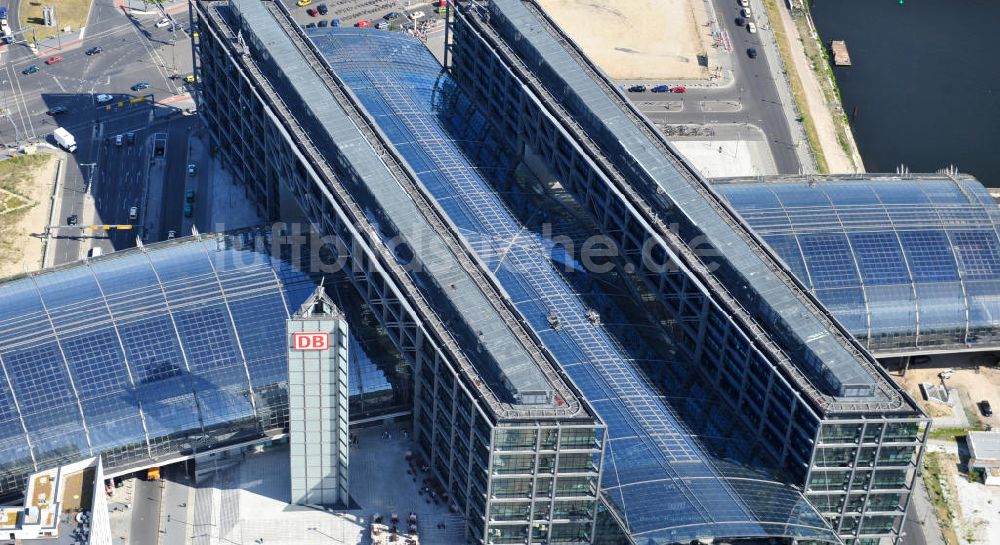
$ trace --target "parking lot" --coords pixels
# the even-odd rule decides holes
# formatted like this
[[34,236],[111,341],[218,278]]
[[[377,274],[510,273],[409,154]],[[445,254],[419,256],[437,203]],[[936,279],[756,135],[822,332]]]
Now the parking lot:
[[[427,2],[396,0],[349,0],[343,1],[321,0],[312,0],[308,5],[298,6],[296,0],[283,0],[284,4],[292,14],[295,21],[304,26],[311,24],[318,26],[335,26],[334,20],[339,20],[339,25],[344,27],[359,26],[367,26],[364,21],[374,27],[383,21],[385,30],[393,30],[406,27],[407,23],[412,21],[411,15],[422,13],[422,17],[417,17],[417,23],[431,21],[431,26],[443,27],[443,15],[438,14],[437,0],[433,3]],[[326,6],[326,15],[320,13],[320,6]],[[399,16],[390,19],[385,16],[395,13]]]

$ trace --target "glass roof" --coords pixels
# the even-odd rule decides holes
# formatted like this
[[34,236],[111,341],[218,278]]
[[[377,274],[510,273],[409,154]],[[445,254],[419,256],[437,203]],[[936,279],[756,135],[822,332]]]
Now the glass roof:
[[943,350],[982,349],[1000,343],[1000,240],[998,236],[1000,209],[980,183],[968,177],[952,178],[932,175],[909,179],[888,176],[842,179],[832,177],[818,181],[783,179],[768,182],[737,180],[716,184],[716,188],[784,261],[787,266],[869,350],[878,355]]
[[[492,186],[510,179],[516,166],[499,144],[486,118],[453,83],[422,43],[406,35],[362,29],[307,29],[310,36],[336,72],[358,98],[493,274],[526,320],[609,426],[602,490],[626,520],[632,534],[659,544],[705,537],[790,536],[836,541],[835,535],[800,493],[782,482],[754,452],[751,439],[710,390],[697,382],[697,373],[685,372],[680,362],[664,360],[635,330],[628,317],[612,304],[600,282],[581,272],[570,256],[553,253],[551,242],[539,234],[541,224],[556,222],[555,236],[566,231],[547,210],[538,209],[526,223],[513,211]],[[601,321],[588,319],[588,310],[600,308]],[[672,375],[662,385],[653,373]],[[550,327],[550,315],[557,317],[559,328]],[[723,438],[715,443],[702,437]]]
[[[21,492],[21,478],[39,469],[102,453],[109,470],[142,465],[196,447],[203,451],[217,444],[259,436],[264,431],[284,428],[287,422],[285,323],[289,309],[296,310],[316,287],[308,276],[284,261],[254,250],[253,236],[210,236],[150,245],[0,283],[0,363],[5,376],[0,381],[0,494]],[[368,376],[364,391],[381,391],[385,380],[357,344],[352,342],[352,376]]]

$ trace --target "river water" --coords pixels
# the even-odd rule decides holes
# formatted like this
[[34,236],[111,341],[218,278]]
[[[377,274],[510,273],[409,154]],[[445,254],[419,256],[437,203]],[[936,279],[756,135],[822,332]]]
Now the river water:
[[977,176],[987,187],[1000,187],[1000,39],[1000,0],[904,0],[902,5],[898,0],[813,0],[812,14],[825,46],[832,40],[846,40],[853,66],[833,68],[847,114],[853,117],[852,126],[867,172],[893,172],[899,164],[906,164],[911,172],[932,172],[953,164],[962,172]]

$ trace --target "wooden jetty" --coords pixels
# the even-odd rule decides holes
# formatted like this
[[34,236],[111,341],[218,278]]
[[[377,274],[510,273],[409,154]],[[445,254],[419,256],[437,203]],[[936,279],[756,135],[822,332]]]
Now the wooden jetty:
[[835,40],[831,42],[831,50],[833,54],[833,61],[835,66],[851,66],[851,62],[845,41],[841,40]]

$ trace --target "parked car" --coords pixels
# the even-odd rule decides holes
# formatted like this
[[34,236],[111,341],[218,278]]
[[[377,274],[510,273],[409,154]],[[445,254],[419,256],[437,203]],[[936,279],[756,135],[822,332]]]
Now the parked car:
[[328,22],[325,20],[320,20],[317,25],[318,27],[323,28],[327,27],[328,26]]
[[130,87],[132,91],[138,91],[147,89],[151,86],[150,83],[146,82],[139,82]]
[[743,8],[742,7],[741,14],[742,16],[748,19],[752,17],[752,13],[751,8],[747,7]]
[[669,85],[658,85],[651,88],[651,91],[655,93],[664,93],[671,92],[671,89]]
[[384,17],[384,19],[389,20],[393,20],[401,17],[401,14],[397,12],[388,12]]
[[316,23],[311,22],[306,25],[306,28],[314,28],[316,27]]
[[316,17],[318,14],[317,10],[313,8],[308,8],[306,12],[311,17]]
[[185,202],[188,203],[194,203],[195,201],[195,191],[193,190],[189,190],[185,192]]
[[307,6],[311,4],[312,0],[298,0],[295,4],[299,7],[303,7]]
[[979,404],[980,411],[984,416],[988,417],[994,415],[992,410],[991,405],[988,400],[982,400]]
[[186,83],[192,84],[196,82],[197,80],[196,76],[192,74],[190,74],[184,77],[185,84]]
[[176,231],[174,230],[169,230],[167,234],[167,240],[171,240],[175,238],[176,238]]
[[747,21],[743,18],[738,16],[735,20],[735,24],[738,26],[743,26],[745,25]]
[[359,28],[370,28],[372,25],[370,21],[368,20],[359,20],[356,24],[355,26]]
[[739,5],[743,7],[749,7],[749,0],[739,0]]
[[93,47],[87,50],[85,53],[88,56],[96,55],[101,53],[103,52],[103,48],[98,46],[97,47]]
[[378,22],[375,26],[375,28],[382,30],[388,29],[389,27],[389,22],[384,20]]
[[750,59],[751,58],[756,58],[758,55],[757,49],[752,47],[747,49],[747,53]]
[[647,89],[646,85],[638,84],[637,85],[633,85],[629,87],[628,86],[628,91],[631,92],[645,92]]
[[116,146],[120,146],[123,144],[124,140],[122,133],[115,136],[115,144]]
[[671,88],[671,92],[676,93],[685,93],[687,88],[683,85],[678,85]]
[[192,217],[193,213],[193,205],[189,203],[184,205],[183,210],[184,217],[188,217],[188,218]]
[[54,116],[68,111],[68,108],[64,106],[55,106],[47,111],[46,113],[51,116]]
[[746,26],[747,29],[749,33],[755,33],[757,32],[757,28],[754,22],[748,22]]
[[99,94],[95,96],[97,104],[100,104],[112,101],[114,99],[113,95],[107,94]]
[[330,20],[330,26],[333,27],[340,27],[341,25],[341,21],[339,18],[335,18]]
[[155,25],[156,28],[163,28],[167,27],[171,25],[171,22],[169,18],[165,17],[163,17],[156,22]]
[[412,20],[416,21],[417,20],[425,17],[425,13],[422,11],[418,10],[409,14],[409,16]]
[[327,15],[328,13],[328,6],[325,4],[319,4],[317,7],[317,11],[318,11],[320,15]]
[[129,211],[129,221],[133,221],[137,220],[138,214],[138,209],[136,206],[132,206]]
[[26,75],[30,75],[38,72],[41,69],[36,65],[32,65],[22,70],[22,74]]
[[45,61],[46,65],[51,65],[62,61],[64,57],[57,55],[53,56],[52,56]]
[[134,144],[135,140],[135,133],[133,132],[129,132],[127,133],[126,134],[126,141],[129,145]]

